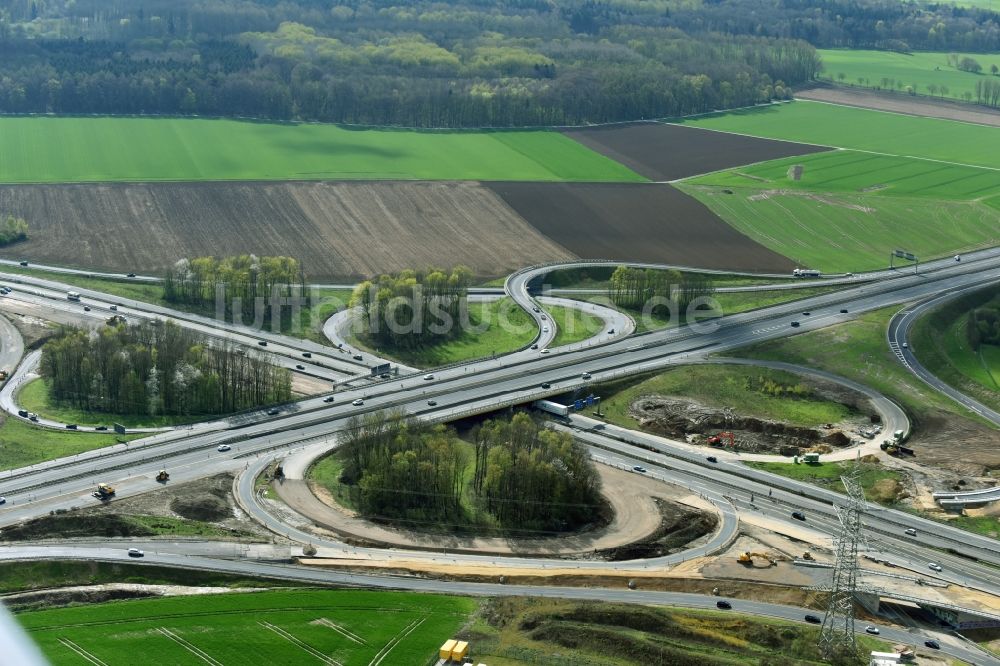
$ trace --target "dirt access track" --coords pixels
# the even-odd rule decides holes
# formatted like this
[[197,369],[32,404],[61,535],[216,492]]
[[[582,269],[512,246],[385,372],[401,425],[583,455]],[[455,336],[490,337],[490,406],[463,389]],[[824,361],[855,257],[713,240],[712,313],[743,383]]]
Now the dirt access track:
[[724,222],[702,203],[668,184],[528,183],[488,183],[489,187],[538,231],[581,258],[665,263],[714,269],[760,272],[790,272],[794,266],[792,261],[759,244]]
[[623,164],[652,181],[670,181],[758,162],[825,151],[830,148],[800,143],[751,137],[658,122],[647,122],[596,128],[566,130],[564,134],[589,148]]
[[161,273],[180,258],[213,255],[221,256],[246,253],[296,256],[312,280],[364,277],[405,268],[465,264],[481,275],[505,275],[526,265],[574,258],[572,254],[534,229],[489,189],[473,182],[372,182],[293,182],[13,185],[0,187],[0,210],[27,219],[30,227],[28,240],[4,249],[2,257],[114,272]]

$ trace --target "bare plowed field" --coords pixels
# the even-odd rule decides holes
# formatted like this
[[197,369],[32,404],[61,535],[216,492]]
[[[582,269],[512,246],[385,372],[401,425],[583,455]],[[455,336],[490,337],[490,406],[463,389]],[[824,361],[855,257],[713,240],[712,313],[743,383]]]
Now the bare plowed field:
[[701,130],[690,127],[660,123],[641,123],[637,124],[568,130],[564,134],[592,149],[627,166],[634,171],[654,181],[668,181],[763,161],[830,150],[825,147]]
[[573,258],[569,252],[535,230],[491,190],[475,183],[429,182],[321,182],[255,183],[197,183],[34,185],[0,186],[0,210],[24,217],[30,224],[29,240],[0,251],[0,256],[100,270],[158,273],[182,257],[252,253],[260,255],[289,255],[301,259],[310,279],[356,278],[410,267],[468,265],[479,275],[498,276],[533,263]]
[[876,110],[952,120],[995,126],[1000,126],[1000,112],[990,108],[946,100],[918,97],[900,93],[823,86],[797,92],[796,97],[802,99],[826,102]]
[[669,185],[654,184],[489,183],[489,187],[540,232],[582,258],[660,262],[719,269],[776,272],[790,271],[793,266],[790,260],[768,249],[736,231],[695,199]]

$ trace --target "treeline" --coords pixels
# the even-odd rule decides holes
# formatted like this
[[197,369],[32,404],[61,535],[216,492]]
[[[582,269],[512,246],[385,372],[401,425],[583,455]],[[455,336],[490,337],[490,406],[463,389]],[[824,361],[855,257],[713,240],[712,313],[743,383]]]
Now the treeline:
[[6,245],[23,240],[27,239],[28,226],[27,222],[22,218],[8,214],[5,219],[0,215],[1,224],[0,225],[0,246]]
[[272,365],[256,352],[248,353],[226,344],[209,343],[203,338],[168,321],[162,324],[149,322],[135,326],[121,325],[104,327],[95,333],[66,327],[43,346],[40,364],[41,374],[49,383],[52,398],[60,404],[83,410],[135,415],[178,415],[221,414],[287,401],[291,398],[290,371]]
[[406,270],[394,275],[382,275],[373,281],[364,281],[357,285],[352,296],[352,305],[360,308],[365,337],[373,344],[388,345],[397,349],[413,349],[453,338],[461,334],[466,311],[467,293],[472,281],[472,270],[464,266],[457,266],[448,271],[433,268],[423,271]]
[[981,345],[1000,345],[1000,298],[993,298],[982,305],[968,311],[966,322],[966,335],[968,343],[973,350],[978,351]]
[[[566,531],[594,521],[601,511],[600,480],[586,452],[568,434],[549,431],[523,413],[508,421],[488,421],[472,432],[475,450],[473,458],[451,429],[404,419],[401,414],[381,412],[353,418],[349,423],[342,448],[343,469],[340,480],[349,486],[360,512],[371,518],[420,524],[457,526],[470,524],[469,509],[462,504],[463,493],[470,495],[477,511],[485,512],[493,524],[510,531]],[[473,465],[472,482],[466,482],[469,463]]]
[[279,312],[287,314],[288,308],[283,308],[280,299],[303,296],[305,278],[299,262],[294,258],[282,256],[260,257],[250,254],[222,258],[206,257],[179,260],[164,276],[163,297],[167,302],[187,304],[205,308],[213,308],[215,312],[228,316],[238,314],[258,327],[269,321],[276,304]]
[[[681,316],[696,299],[710,295],[715,291],[711,281],[706,275],[695,273],[683,273],[677,270],[645,269],[620,266],[611,274],[608,289],[608,297],[616,306],[642,312],[647,306],[651,313],[657,315],[673,315]],[[675,303],[677,308],[676,313],[669,310]]]

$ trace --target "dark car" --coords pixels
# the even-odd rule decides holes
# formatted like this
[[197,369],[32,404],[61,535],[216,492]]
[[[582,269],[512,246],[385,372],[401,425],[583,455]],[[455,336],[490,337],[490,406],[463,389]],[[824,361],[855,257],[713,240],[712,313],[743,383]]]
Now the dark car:
[[265,347],[268,345],[267,341],[263,340],[260,340],[256,343],[260,346]]
[[296,364],[295,368],[298,370],[304,370],[305,368],[305,366],[300,364]]
[[280,410],[272,408],[267,411],[267,414],[271,416],[278,415]]
[[22,417],[27,418],[29,414],[27,410],[18,410],[18,416]]
[[136,274],[131,272],[127,274],[128,279],[129,278],[135,278],[136,276]]
[[538,348],[538,344],[536,343],[531,345],[530,349],[535,350],[539,349]]
[[324,404],[325,403],[330,403],[334,402],[334,397],[332,396],[328,396],[323,399]]
[[427,403],[430,406],[437,406],[437,401],[433,400],[428,400]]
[[811,312],[807,311],[806,311],[802,313],[804,317],[805,316],[810,316]]
[[84,306],[83,310],[87,312],[91,311],[91,307],[89,306]]
[[311,352],[302,352],[301,356],[302,355],[305,358],[311,358],[312,356]]
[[797,520],[804,521],[806,520],[805,514],[799,511],[796,511],[791,514],[793,518]]
[[30,421],[34,422],[38,422],[39,418],[36,414],[30,414],[28,418]]
[[104,425],[100,425],[95,427],[95,431],[106,431],[108,430],[108,426]]
[[730,602],[722,600],[721,600],[716,603],[717,608],[721,609],[725,609],[727,610],[732,608]]
[[791,324],[792,327],[799,327],[800,325],[801,324],[797,321],[792,321]]
[[66,424],[65,428],[68,429],[73,430],[77,430],[78,428],[77,424]]
[[541,384],[541,388],[546,389],[547,389],[551,388],[551,384],[546,382],[546,383]]
[[932,649],[939,650],[941,645],[935,640],[931,639],[924,642],[925,646]]
[[818,616],[810,614],[806,614],[805,617],[805,621],[811,623],[816,624],[820,624],[822,621]]
[[116,304],[114,304],[108,307],[112,311],[117,311],[118,307]]
[[356,354],[351,357],[355,360],[360,361],[364,360],[363,359],[363,356],[360,354]]
[[19,262],[20,266],[28,266],[28,262],[24,260],[23,260]]
[[705,459],[709,462],[712,463],[717,463],[718,461],[716,457],[714,456],[709,456]]
[[845,307],[844,309],[840,309],[840,313],[844,314],[848,313],[848,311]]

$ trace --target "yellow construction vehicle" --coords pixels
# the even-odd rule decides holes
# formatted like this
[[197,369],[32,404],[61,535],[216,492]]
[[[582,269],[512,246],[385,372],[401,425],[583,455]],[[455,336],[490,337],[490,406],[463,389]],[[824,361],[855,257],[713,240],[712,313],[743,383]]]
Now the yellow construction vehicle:
[[774,557],[765,553],[753,552],[746,551],[740,554],[737,559],[739,563],[750,566],[754,564],[754,557],[766,560],[771,567],[777,564]]
[[169,480],[170,477],[168,472],[165,470],[160,470],[155,477],[158,482],[164,483]]
[[115,489],[107,483],[99,483],[96,490],[93,494],[93,496],[101,500],[108,500],[115,495]]
[[813,561],[814,559],[810,552],[808,551],[807,551],[803,553],[802,558],[804,560],[806,560]]
[[4,381],[4,380],[8,379],[9,373],[10,372],[6,369],[0,369],[0,381]]

